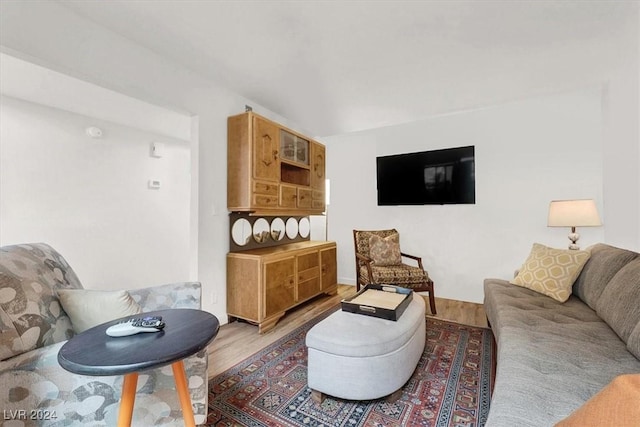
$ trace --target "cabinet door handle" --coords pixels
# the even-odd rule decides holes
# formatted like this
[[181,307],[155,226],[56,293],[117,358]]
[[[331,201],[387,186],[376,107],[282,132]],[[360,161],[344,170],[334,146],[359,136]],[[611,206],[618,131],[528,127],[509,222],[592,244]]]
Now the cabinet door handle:
[[273,150],[273,156],[274,160],[277,160],[279,153],[279,151],[277,150]]

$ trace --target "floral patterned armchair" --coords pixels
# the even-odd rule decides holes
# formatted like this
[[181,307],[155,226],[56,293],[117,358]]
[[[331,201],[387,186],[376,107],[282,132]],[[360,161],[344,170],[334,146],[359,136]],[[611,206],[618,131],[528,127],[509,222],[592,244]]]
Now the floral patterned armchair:
[[[60,348],[74,334],[69,317],[62,308],[56,293],[57,289],[81,289],[82,285],[69,265],[55,249],[42,243],[7,246],[0,248],[0,385],[0,406],[3,410],[5,420],[13,420],[15,425],[34,426],[109,426],[116,425],[123,380],[122,376],[85,376],[73,374],[65,370],[58,364],[57,355]],[[183,422],[171,366],[140,372],[132,425],[182,426]],[[146,311],[174,308],[200,308],[201,288],[198,282],[184,282],[128,291],[134,300]],[[205,350],[184,360],[196,422],[204,423],[207,412],[207,354]]]
[[[435,316],[436,310],[434,291],[434,283],[429,277],[428,273],[424,270],[421,257],[407,254],[400,251],[399,234],[394,228],[385,230],[353,230],[355,249],[357,291],[362,285],[371,284],[389,284],[409,288],[416,292],[428,292],[431,313]],[[402,262],[402,256],[416,261],[417,266],[412,266]]]

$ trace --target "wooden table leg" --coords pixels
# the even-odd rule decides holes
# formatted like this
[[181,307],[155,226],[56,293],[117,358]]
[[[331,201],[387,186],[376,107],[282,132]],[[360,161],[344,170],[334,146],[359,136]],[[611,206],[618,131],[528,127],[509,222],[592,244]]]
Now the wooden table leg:
[[190,427],[195,427],[195,420],[193,412],[192,405],[183,362],[180,360],[172,364],[172,368],[176,384],[177,391],[182,409],[184,422],[185,426]]
[[137,387],[138,373],[125,374],[124,379],[117,426],[120,427],[130,427],[131,423]]

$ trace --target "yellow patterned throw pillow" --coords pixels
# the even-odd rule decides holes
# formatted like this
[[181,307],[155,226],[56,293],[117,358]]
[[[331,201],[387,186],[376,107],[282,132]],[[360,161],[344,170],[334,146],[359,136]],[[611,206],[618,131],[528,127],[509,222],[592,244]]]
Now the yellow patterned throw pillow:
[[554,249],[535,243],[528,258],[522,266],[518,274],[510,283],[524,287],[548,296],[560,302],[565,302],[571,294],[573,284],[590,256],[590,252],[585,250]]

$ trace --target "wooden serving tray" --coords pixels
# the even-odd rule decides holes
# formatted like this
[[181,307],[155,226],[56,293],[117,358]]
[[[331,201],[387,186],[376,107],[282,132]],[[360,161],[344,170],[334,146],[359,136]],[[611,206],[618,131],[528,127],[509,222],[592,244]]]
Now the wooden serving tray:
[[411,289],[390,285],[374,284],[370,284],[361,289],[355,296],[341,301],[342,310],[348,312],[397,321],[410,303],[413,296]]

